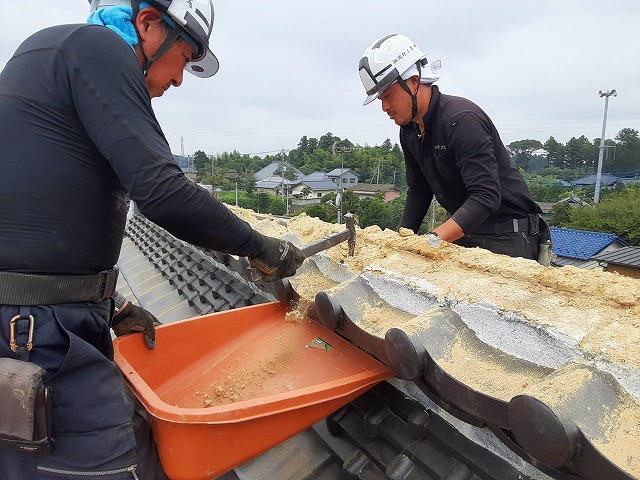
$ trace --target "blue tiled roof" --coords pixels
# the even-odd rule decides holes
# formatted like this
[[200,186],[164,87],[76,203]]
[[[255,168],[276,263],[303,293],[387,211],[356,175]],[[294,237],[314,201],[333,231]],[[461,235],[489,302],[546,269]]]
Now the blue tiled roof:
[[300,182],[315,191],[333,191],[337,189],[336,184],[328,180],[320,181],[312,181],[304,180]]
[[567,257],[577,259],[586,260],[592,257],[613,243],[617,240],[622,242],[617,235],[605,233],[552,227],[550,227],[553,244],[553,253],[559,256]]
[[[597,179],[597,175],[591,175],[572,181],[573,185],[580,186],[588,186],[595,185]],[[601,176],[601,184],[607,186],[611,186],[621,182],[621,179],[614,175],[607,173],[603,173]]]
[[[256,180],[260,181],[268,178],[274,176],[274,172],[279,169],[282,165],[282,161],[274,161],[254,174]],[[287,171],[294,171],[298,179],[304,176],[301,172],[290,164],[287,164]]]
[[311,181],[323,181],[327,179],[327,175],[324,172],[316,171],[300,179],[301,182],[303,183]]

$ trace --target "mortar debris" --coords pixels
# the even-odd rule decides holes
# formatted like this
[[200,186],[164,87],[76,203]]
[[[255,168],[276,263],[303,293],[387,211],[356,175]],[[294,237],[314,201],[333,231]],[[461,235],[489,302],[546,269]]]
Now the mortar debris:
[[[544,267],[534,261],[494,254],[479,248],[465,248],[445,242],[436,247],[431,247],[423,236],[413,235],[410,230],[402,229],[401,233],[373,226],[362,229],[356,226],[355,256],[349,256],[347,242],[342,243],[324,252],[333,261],[344,264],[355,273],[379,269],[393,271],[407,279],[407,283],[425,280],[437,289],[438,301],[454,298],[471,304],[481,302],[491,304],[503,311],[516,312],[533,325],[551,329],[573,340],[588,356],[640,369],[640,280],[608,272],[580,269],[570,266],[558,268]],[[305,245],[343,229],[342,225],[330,224],[304,214],[294,217],[284,226],[276,221],[259,219],[251,211],[230,207],[262,233],[293,234]],[[297,286],[309,300],[314,296],[310,273],[305,282],[298,282]]]

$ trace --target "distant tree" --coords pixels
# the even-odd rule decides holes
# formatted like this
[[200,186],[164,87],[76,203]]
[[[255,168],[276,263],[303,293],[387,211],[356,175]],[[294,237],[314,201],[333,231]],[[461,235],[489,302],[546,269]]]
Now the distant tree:
[[558,227],[565,227],[570,224],[571,220],[571,209],[575,207],[570,206],[568,202],[562,202],[564,203],[557,204],[552,207],[547,223],[551,226]]
[[210,158],[206,154],[206,153],[200,150],[197,150],[192,157],[194,166],[197,172],[202,173],[211,172],[211,162]]
[[318,148],[321,148],[327,152],[331,152],[333,144],[340,141],[340,137],[334,137],[331,132],[327,132],[327,133],[321,136],[318,142]]
[[432,230],[443,223],[449,218],[449,214],[443,207],[436,203],[435,208],[435,220],[433,210],[434,204],[432,203],[429,208],[427,213],[424,218],[419,229],[418,234],[424,234]]
[[566,160],[567,167],[586,173],[588,172],[592,172],[597,164],[598,158],[598,148],[588,140],[586,136],[583,135],[577,138],[573,136],[565,146]]
[[381,229],[388,228],[395,229],[398,225],[393,225],[390,216],[388,207],[382,199],[382,195],[377,195],[376,197],[363,200],[361,213],[359,216],[359,223],[362,228],[373,225],[378,225]]
[[394,199],[387,203],[389,217],[388,222],[390,226],[388,228],[395,230],[398,230],[401,220],[404,207],[406,200],[406,194],[403,194],[399,197]]
[[573,208],[570,213],[570,222],[566,225],[570,228],[610,233],[614,233],[634,245],[640,245],[640,186],[626,188],[620,192],[614,192],[602,198],[601,202],[593,207],[581,207]]
[[271,201],[270,200],[270,195],[266,192],[258,192],[256,195],[256,208],[259,213],[268,213]]
[[209,173],[205,173],[201,178],[201,183],[214,186],[212,187],[220,187],[230,182],[224,177],[224,170],[220,168],[214,168],[213,174]]
[[511,156],[512,160],[518,167],[522,168],[526,171],[528,170],[531,157],[536,151],[544,149],[542,143],[537,140],[527,139],[512,142],[506,146]]
[[611,172],[620,173],[626,176],[632,176],[640,174],[640,138],[638,130],[630,128],[623,128],[615,137],[616,142],[615,147],[614,154],[610,155],[611,159]]
[[537,172],[538,175],[548,177],[559,179],[568,180],[574,179],[583,176],[582,172],[578,172],[575,170],[567,168],[551,167],[547,167]]
[[252,194],[255,190],[256,180],[253,174],[249,173],[245,173],[240,176],[239,181],[239,187],[248,194]]
[[318,139],[312,137],[308,139],[308,147],[307,152],[309,153],[313,153],[318,147]]
[[391,152],[393,147],[389,138],[387,138],[379,147],[387,152]]
[[552,136],[544,143],[543,147],[546,152],[547,165],[548,167],[565,168],[566,166],[566,162],[564,145],[556,141],[554,137]]
[[336,211],[331,207],[327,205],[321,204],[315,204],[305,207],[304,211],[308,216],[318,218],[323,221],[331,223],[336,221]]
[[281,196],[276,196],[270,195],[269,200],[268,214],[269,213],[276,215],[284,215],[286,212],[286,206]]
[[298,144],[298,150],[302,153],[312,153],[309,149],[309,140],[306,135],[302,137],[301,138]]
[[529,160],[528,173],[534,174],[539,172],[543,170],[548,166],[548,162],[545,156],[541,155],[532,155]]
[[534,174],[525,174],[524,177],[534,200],[541,202],[554,202],[560,200],[566,194],[567,190],[565,186],[556,178],[552,176],[545,176]]
[[301,194],[304,198],[308,197],[308,195],[313,191],[308,186],[304,186],[301,190]]
[[[238,191],[238,206],[242,208],[250,209],[255,210],[256,201],[255,197],[249,195],[243,191]],[[223,191],[218,193],[218,200],[229,205],[235,205],[235,193],[234,189],[229,191]]]
[[287,163],[283,164],[285,165],[281,165],[275,170],[273,175],[283,177],[288,180],[292,181],[297,179],[297,174],[293,167]]
[[360,211],[360,200],[357,194],[350,190],[345,190],[342,199],[342,203],[343,213],[352,212],[350,213],[358,214]]

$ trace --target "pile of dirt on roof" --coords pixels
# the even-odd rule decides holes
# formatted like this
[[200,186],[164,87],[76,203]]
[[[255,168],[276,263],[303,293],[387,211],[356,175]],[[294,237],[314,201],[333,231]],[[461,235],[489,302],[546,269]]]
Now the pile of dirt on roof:
[[[430,246],[425,238],[404,230],[400,233],[374,226],[363,229],[356,227],[357,238],[354,257],[348,256],[348,246],[345,242],[324,252],[333,260],[345,264],[355,272],[395,272],[406,278],[409,285],[418,280],[426,280],[440,299],[453,298],[471,303],[486,302],[505,311],[517,312],[533,324],[543,327],[550,327],[572,339],[587,354],[640,369],[640,280],[607,272],[579,269],[569,266],[559,268],[542,266],[534,261],[494,254],[480,248],[465,248],[442,241],[437,247]],[[286,226],[278,219],[259,216],[248,210],[232,208],[234,212],[246,220],[263,233],[276,236],[294,233],[303,245],[341,230],[344,226],[324,222],[302,214],[290,220]]]

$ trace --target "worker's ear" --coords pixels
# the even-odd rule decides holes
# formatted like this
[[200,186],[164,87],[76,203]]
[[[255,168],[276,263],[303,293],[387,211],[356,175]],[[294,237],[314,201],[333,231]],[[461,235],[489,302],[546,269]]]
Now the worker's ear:
[[148,7],[141,10],[138,14],[135,20],[135,25],[141,41],[146,41],[151,34],[158,28],[162,29],[162,34],[164,31],[163,21],[161,12],[155,8],[151,7]]

